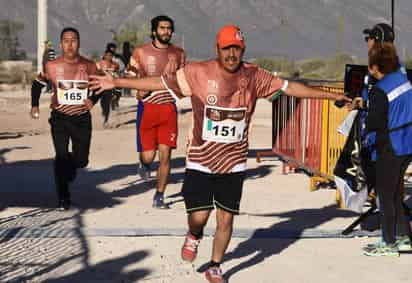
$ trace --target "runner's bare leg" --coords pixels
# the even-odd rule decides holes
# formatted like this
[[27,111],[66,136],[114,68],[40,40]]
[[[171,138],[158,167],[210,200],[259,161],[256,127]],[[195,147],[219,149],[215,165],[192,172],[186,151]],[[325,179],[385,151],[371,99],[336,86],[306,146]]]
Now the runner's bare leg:
[[188,215],[188,219],[189,231],[190,232],[195,235],[202,235],[203,233],[203,229],[206,225],[210,215],[211,211],[212,210],[203,210],[199,211],[193,212]]
[[168,176],[170,172],[171,147],[164,145],[160,144],[159,147],[159,166],[157,174],[158,183],[157,186],[157,191],[163,193],[165,192],[167,183]]
[[150,151],[146,151],[140,152],[140,156],[139,157],[141,162],[146,165],[150,165],[153,162],[156,155],[156,151],[154,150],[148,150]]
[[216,262],[221,263],[224,255],[231,239],[233,229],[233,225],[234,215],[231,213],[221,209],[217,207],[216,215],[217,225],[213,243],[212,257],[212,261]]

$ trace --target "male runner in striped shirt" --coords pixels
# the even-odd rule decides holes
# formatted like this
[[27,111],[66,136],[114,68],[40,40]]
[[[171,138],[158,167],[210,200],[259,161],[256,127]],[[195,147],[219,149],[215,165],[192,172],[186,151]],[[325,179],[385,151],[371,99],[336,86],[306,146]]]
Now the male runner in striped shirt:
[[114,79],[110,77],[92,77],[91,88],[101,91],[116,87],[125,87],[143,90],[158,90],[167,89],[179,97],[191,97],[193,112],[193,125],[190,137],[186,162],[186,174],[182,190],[188,215],[188,233],[181,251],[182,259],[191,262],[196,258],[198,246],[211,212],[216,207],[216,216],[217,222],[211,261],[205,275],[207,280],[212,283],[221,283],[226,282],[219,267],[232,235],[234,215],[238,214],[246,165],[248,146],[248,131],[252,115],[255,109],[257,99],[264,98],[271,101],[283,94],[304,98],[318,98],[351,101],[346,96],[310,88],[299,83],[284,80],[254,65],[242,61],[245,48],[243,36],[238,27],[233,25],[226,25],[218,32],[216,40],[217,59],[189,64],[177,71],[176,75],[147,78],[137,80],[125,79]]
[[[58,208],[62,210],[66,210],[70,208],[71,202],[69,188],[69,183],[75,179],[77,168],[83,168],[88,164],[88,160],[90,145],[92,128],[90,110],[100,97],[96,95],[89,95],[88,84],[88,80],[90,75],[96,74],[96,66],[94,62],[79,55],[80,38],[78,30],[68,27],[62,30],[60,37],[60,44],[62,55],[54,60],[47,63],[45,67],[44,79],[51,81],[52,85],[53,94],[51,98],[51,116],[49,120],[56,155],[54,162],[54,169],[55,181],[58,199]],[[32,103],[31,114],[33,118],[39,118],[39,100],[41,89],[36,88],[32,90]],[[70,140],[72,144],[72,152],[69,151],[69,144]]]
[[[170,170],[171,149],[176,148],[177,132],[177,114],[175,102],[175,98],[167,90],[148,92],[138,92],[139,99],[136,122],[137,144],[137,150],[140,154],[139,173],[144,180],[148,180],[150,173],[150,165],[153,161],[158,150],[159,154],[159,166],[157,174],[158,179],[156,192],[153,198],[153,207],[156,208],[166,209],[170,207],[164,202],[164,193],[166,188],[168,175]],[[133,52],[129,65],[128,71],[140,78],[173,74],[185,64],[185,55],[182,49],[170,43],[171,38],[174,31],[174,23],[172,19],[165,15],[161,15],[151,19],[152,41],[136,48]]]

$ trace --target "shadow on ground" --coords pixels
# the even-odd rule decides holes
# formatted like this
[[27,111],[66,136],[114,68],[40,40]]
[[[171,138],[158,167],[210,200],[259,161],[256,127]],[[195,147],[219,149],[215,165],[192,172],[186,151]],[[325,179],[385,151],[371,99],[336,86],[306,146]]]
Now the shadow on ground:
[[[2,183],[0,190],[0,212],[8,207],[39,207],[20,214],[7,217],[0,218],[0,230],[11,229],[13,234],[2,234],[0,241],[0,282],[25,282],[29,281],[50,282],[122,282],[137,281],[146,277],[152,271],[145,269],[126,270],[127,265],[142,261],[148,256],[148,251],[135,251],[123,257],[108,260],[96,265],[90,265],[90,251],[86,238],[81,229],[72,229],[78,234],[65,237],[61,235],[55,238],[44,235],[37,237],[15,237],[23,228],[79,228],[83,227],[82,215],[89,209],[104,209],[114,207],[122,203],[124,198],[144,193],[155,188],[156,181],[141,182],[136,175],[136,164],[119,164],[96,170],[79,170],[78,177],[72,185],[71,190],[75,209],[63,212],[53,209],[56,203],[53,176],[53,160],[49,159],[8,162],[4,155],[14,150],[31,150],[29,147],[13,147],[1,149],[0,154],[1,165],[0,176]],[[172,159],[171,164],[174,172],[169,176],[169,183],[183,183],[185,158],[180,157]],[[248,178],[263,178],[272,172],[273,165],[263,165],[258,168],[250,169],[247,174]],[[122,184],[119,188],[107,189],[101,189],[102,185],[115,181],[120,182],[129,176],[133,176],[134,181]],[[170,204],[182,201],[179,193],[169,196]],[[157,161],[153,165],[153,171],[159,166]]]
[[[74,235],[61,235],[55,238],[44,235],[25,237],[12,237],[12,235],[4,235],[0,240],[0,282],[135,282],[148,276],[151,272],[150,270],[138,268],[131,270],[126,267],[131,264],[142,261],[150,254],[146,251],[136,251],[122,257],[108,260],[95,265],[90,265],[90,253],[87,241],[80,229],[73,229]],[[30,227],[35,228],[68,227],[83,227],[81,211],[75,210],[60,212],[53,209],[35,209],[16,215],[0,219],[0,229],[14,228],[14,233],[18,233],[20,229]]]
[[[120,164],[97,170],[79,170],[77,178],[71,185],[70,189],[74,206],[80,210],[93,209],[102,209],[108,207],[113,207],[121,203],[123,198],[144,193],[155,188],[157,181],[153,179],[147,182],[140,181],[136,174],[137,164]],[[2,183],[0,190],[0,211],[9,206],[53,208],[56,203],[53,172],[53,159],[44,159],[42,160],[28,160],[9,163],[5,160],[0,171],[0,176]],[[102,190],[100,186],[114,181],[121,180],[132,175],[134,180],[129,183],[124,183],[120,187],[107,190]],[[179,173],[172,173],[169,178],[169,183],[182,183],[184,176],[184,172]],[[183,171],[184,163],[184,158],[177,158],[172,160],[171,164],[172,168],[181,168]],[[153,165],[153,169],[156,170],[158,164],[156,161]],[[14,150],[14,148],[1,150],[4,152]],[[4,160],[1,154],[0,160]]]
[[[313,229],[337,217],[353,217],[357,215],[352,212],[340,209],[335,205],[331,205],[326,207],[318,209],[307,209],[297,210],[281,213],[273,213],[254,215],[260,217],[278,217],[285,220],[266,228],[257,229],[251,237],[234,248],[234,250],[226,254],[224,258],[224,263],[233,259],[238,259],[252,256],[252,257],[226,271],[224,276],[228,279],[234,274],[242,270],[263,262],[267,258],[280,253],[299,240],[299,235],[308,229]],[[293,231],[298,234],[295,238],[273,239],[262,239],[266,236],[275,234],[280,231]],[[208,264],[204,264],[198,268],[198,272],[204,272]]]

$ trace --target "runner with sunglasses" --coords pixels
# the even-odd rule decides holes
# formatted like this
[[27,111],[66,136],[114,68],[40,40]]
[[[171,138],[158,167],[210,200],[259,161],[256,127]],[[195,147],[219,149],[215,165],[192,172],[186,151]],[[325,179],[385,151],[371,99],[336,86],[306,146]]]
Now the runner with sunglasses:
[[[158,150],[159,156],[159,167],[157,173],[157,187],[153,199],[152,207],[162,209],[168,209],[169,207],[164,201],[164,194],[170,169],[171,149],[176,148],[177,132],[177,112],[175,102],[175,98],[166,90],[161,91],[147,92],[139,92],[138,97],[139,101],[137,109],[136,127],[137,141],[137,150],[139,154],[140,163],[138,168],[138,172],[142,179],[147,180],[150,176],[150,165],[153,161]],[[134,74],[138,77],[148,77],[173,74],[185,64],[185,55],[182,49],[170,43],[171,38],[174,31],[174,23],[172,19],[165,15],[161,15],[151,19],[152,41],[136,48],[133,52],[128,68],[129,74]]]
[[207,281],[214,283],[226,282],[219,267],[232,235],[234,215],[238,214],[246,168],[248,148],[248,130],[257,99],[263,98],[272,101],[282,94],[299,97],[330,99],[350,102],[351,100],[343,95],[326,92],[282,79],[259,67],[242,61],[245,45],[242,33],[237,26],[227,25],[218,32],[216,40],[217,59],[189,64],[177,71],[176,76],[166,76],[137,79],[114,79],[109,76],[104,77],[92,76],[91,89],[102,91],[116,87],[125,87],[143,90],[168,90],[178,97],[191,97],[193,112],[193,128],[188,146],[186,162],[186,174],[182,190],[188,216],[188,232],[181,251],[182,260],[191,262],[196,258],[199,242],[212,210],[216,207],[216,230],[213,243],[212,257],[205,274]]
[[[96,74],[96,66],[94,62],[79,55],[80,38],[79,33],[75,28],[67,27],[62,30],[60,37],[60,45],[62,55],[55,60],[47,63],[45,69],[44,80],[51,80],[53,93],[51,100],[51,115],[49,121],[56,155],[54,162],[54,170],[55,182],[58,199],[58,208],[62,210],[66,210],[70,208],[71,202],[69,188],[69,183],[75,181],[77,168],[83,168],[88,164],[88,160],[91,138],[91,132],[92,128],[90,110],[100,97],[89,92],[88,87],[88,80],[90,75]],[[32,89],[32,102],[31,115],[34,119],[39,117],[39,100],[40,94],[39,89]],[[69,150],[69,141],[72,145],[72,151]]]

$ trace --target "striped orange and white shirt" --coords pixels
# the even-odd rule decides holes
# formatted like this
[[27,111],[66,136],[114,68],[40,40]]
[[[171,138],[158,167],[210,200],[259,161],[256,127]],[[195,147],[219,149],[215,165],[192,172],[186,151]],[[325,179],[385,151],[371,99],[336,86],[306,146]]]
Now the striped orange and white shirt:
[[[183,49],[172,44],[170,44],[168,48],[164,49],[156,48],[151,41],[135,49],[132,54],[128,69],[129,73],[133,73],[139,77],[156,76],[175,74],[177,70],[185,65],[186,59],[185,54]],[[175,103],[176,98],[167,91],[155,91],[144,97],[143,101],[149,103],[158,104]]]
[[226,72],[216,59],[202,62],[188,64],[177,72],[175,76],[162,76],[163,83],[168,90],[179,98],[190,96],[193,112],[193,121],[192,130],[189,138],[186,164],[187,168],[209,173],[221,174],[245,171],[248,149],[248,136],[251,119],[255,109],[257,99],[261,98],[272,99],[277,91],[288,86],[286,81],[255,65],[243,62],[238,72],[232,73]]
[[88,90],[87,83],[90,75],[96,74],[96,63],[83,57],[79,56],[77,61],[73,63],[66,62],[63,57],[59,57],[55,60],[48,62],[45,67],[45,73],[46,79],[51,81],[52,84],[53,94],[51,98],[51,108],[67,115],[74,116],[83,114],[89,111],[87,107],[82,102],[76,105],[60,104],[58,100],[59,82],[79,82],[82,88]]

